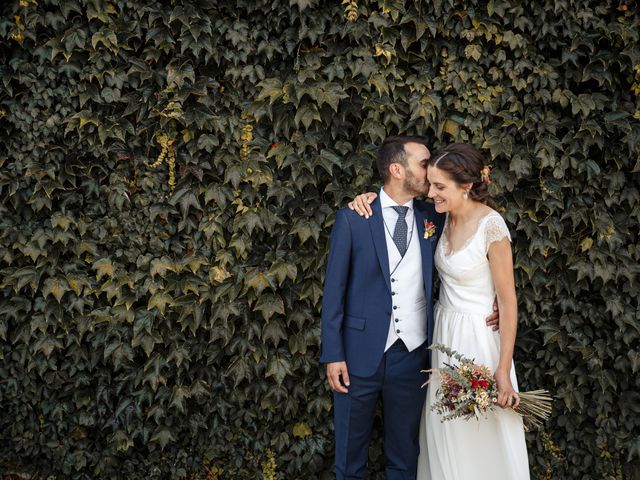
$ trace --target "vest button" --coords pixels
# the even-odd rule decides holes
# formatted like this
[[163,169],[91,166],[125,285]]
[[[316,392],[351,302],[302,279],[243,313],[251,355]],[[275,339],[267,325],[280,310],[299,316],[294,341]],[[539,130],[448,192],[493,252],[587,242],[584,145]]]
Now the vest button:
[[391,282],[394,282],[397,281],[393,278],[392,277]]
[[399,319],[395,319],[395,321],[396,323],[400,321]]
[[401,333],[399,329],[397,329],[396,332],[397,334]]
[[399,307],[394,305],[393,308],[395,310]]
[[392,296],[396,294],[396,292],[391,292]]

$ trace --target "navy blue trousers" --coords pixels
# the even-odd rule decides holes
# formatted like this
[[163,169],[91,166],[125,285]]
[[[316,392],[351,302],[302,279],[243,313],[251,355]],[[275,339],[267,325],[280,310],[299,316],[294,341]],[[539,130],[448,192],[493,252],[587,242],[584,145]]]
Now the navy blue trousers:
[[420,419],[427,391],[420,386],[427,380],[427,375],[420,370],[427,369],[429,354],[426,343],[409,353],[402,341],[397,341],[383,356],[380,365],[372,377],[360,377],[350,374],[350,384],[348,394],[334,393],[334,423],[336,439],[336,449],[335,462],[337,480],[365,479],[369,445],[378,398],[382,397],[384,437],[384,449],[386,461],[386,480],[407,480],[416,478],[417,462],[419,450],[418,436]]

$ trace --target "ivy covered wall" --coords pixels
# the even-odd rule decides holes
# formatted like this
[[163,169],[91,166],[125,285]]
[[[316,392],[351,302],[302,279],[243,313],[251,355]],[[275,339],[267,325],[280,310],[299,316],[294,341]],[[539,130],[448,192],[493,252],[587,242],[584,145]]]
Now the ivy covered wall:
[[[352,196],[380,185],[372,167],[375,146],[392,133],[427,135],[434,149],[452,141],[468,141],[485,149],[494,167],[493,187],[513,234],[521,320],[516,359],[522,388],[546,387],[556,395],[553,417],[543,432],[528,434],[531,469],[537,479],[632,479],[640,472],[640,313],[638,302],[640,187],[640,21],[637,1],[376,0],[239,0],[232,2],[209,0],[5,0],[0,6],[0,472],[24,472],[59,478],[330,478],[333,450],[330,397],[319,362],[319,312],[328,237],[336,209]],[[384,478],[379,427],[371,450],[371,478]]]

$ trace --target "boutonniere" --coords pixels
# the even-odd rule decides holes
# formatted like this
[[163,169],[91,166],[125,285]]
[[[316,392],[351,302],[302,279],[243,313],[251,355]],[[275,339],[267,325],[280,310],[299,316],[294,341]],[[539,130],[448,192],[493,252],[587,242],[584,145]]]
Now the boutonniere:
[[428,239],[433,236],[436,232],[436,225],[432,222],[425,219],[424,222],[424,239]]

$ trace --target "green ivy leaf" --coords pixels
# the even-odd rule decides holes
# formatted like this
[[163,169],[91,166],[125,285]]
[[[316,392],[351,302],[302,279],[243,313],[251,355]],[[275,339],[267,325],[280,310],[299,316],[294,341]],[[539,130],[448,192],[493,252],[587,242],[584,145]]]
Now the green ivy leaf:
[[163,450],[170,443],[176,442],[176,439],[174,435],[171,430],[167,427],[162,426],[158,426],[154,431],[153,435],[151,437],[151,442],[158,443]]
[[292,6],[296,5],[299,7],[300,11],[303,11],[309,7],[313,6],[315,4],[315,0],[289,0],[289,5]]
[[301,122],[308,130],[313,121],[321,121],[320,115],[315,104],[308,103],[297,109],[294,119],[295,124],[299,126]]
[[268,321],[274,314],[284,314],[285,312],[284,303],[281,297],[277,295],[273,294],[262,294],[259,298],[253,310],[261,312],[264,319]]
[[271,277],[275,277],[278,281],[278,285],[282,285],[286,278],[290,278],[291,280],[295,281],[297,276],[297,268],[295,264],[287,262],[281,259],[274,261],[269,270],[267,274]]
[[46,358],[49,358],[54,349],[62,349],[63,345],[58,339],[50,336],[46,336],[37,341],[34,345],[34,351],[43,353]]
[[[283,326],[277,319],[276,320],[272,320],[265,324],[262,331],[262,338],[263,342],[270,341],[277,347],[281,340],[287,340],[287,335]],[[282,306],[282,312],[278,312],[283,314],[284,310],[284,306]]]
[[15,293],[18,293],[24,286],[29,285],[32,291],[37,291],[37,284],[39,280],[39,276],[37,270],[32,267],[22,267],[7,275],[2,283],[3,286],[8,285],[12,285]]
[[234,387],[238,387],[238,386],[243,380],[251,378],[251,371],[249,367],[247,357],[237,357],[230,365],[227,371],[227,375],[231,376],[234,381]]
[[172,394],[170,402],[170,406],[175,408],[183,414],[186,412],[186,408],[185,403],[186,399],[190,398],[191,394],[189,389],[180,385],[173,386]]
[[133,440],[122,430],[116,430],[110,438],[110,442],[116,445],[116,449],[120,452],[127,452],[130,448],[134,446]]
[[283,356],[277,354],[268,361],[267,368],[265,374],[265,378],[273,377],[278,385],[281,385],[287,375],[291,375],[291,365],[290,360]]

